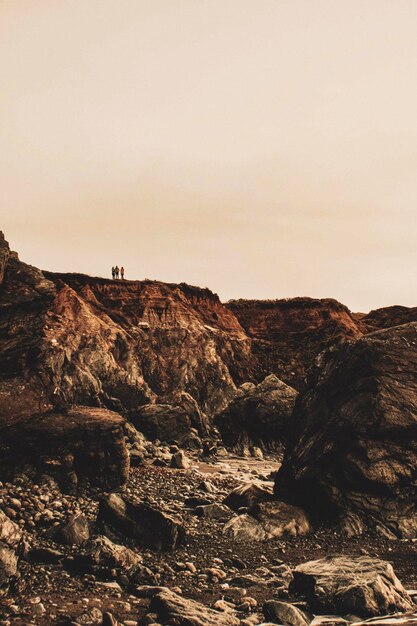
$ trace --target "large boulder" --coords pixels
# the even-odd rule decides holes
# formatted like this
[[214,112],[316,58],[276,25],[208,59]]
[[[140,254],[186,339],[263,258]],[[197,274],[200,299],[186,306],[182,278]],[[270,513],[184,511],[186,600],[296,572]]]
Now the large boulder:
[[186,442],[191,430],[193,427],[193,421],[189,411],[182,406],[167,404],[148,404],[138,408],[132,420],[137,429],[151,440],[158,440],[170,443],[179,443]]
[[320,613],[332,612],[336,614],[352,614],[364,617],[381,615],[394,612],[415,610],[415,605],[399,580],[396,576],[390,563],[379,559],[364,557],[342,557],[329,557],[305,563],[296,567],[293,571],[293,580],[290,586],[290,591],[306,597],[313,612]]
[[18,555],[19,545],[21,541],[22,535],[18,525],[11,521],[4,512],[0,509],[0,597],[7,593],[11,579],[17,576],[18,572]]
[[296,390],[286,384],[274,375],[272,373],[257,385],[246,383],[239,388],[236,396],[222,412],[215,416],[214,422],[221,434],[224,443],[230,447],[258,446],[265,449],[273,448],[284,442],[297,394]]
[[113,493],[100,500],[97,523],[106,534],[115,532],[134,540],[140,546],[146,548],[152,548],[156,550],[172,550],[182,544],[185,538],[185,531],[183,525],[171,516],[145,502],[133,503],[125,500],[117,494]]
[[344,343],[322,354],[310,377],[307,389],[301,394],[296,404],[292,422],[292,428],[282,466],[277,475],[275,487],[276,496],[306,509],[313,516],[334,518],[354,514],[387,528],[398,536],[415,537],[417,531],[417,322],[373,333],[356,341]]
[[167,588],[161,588],[152,598],[149,609],[152,614],[156,614],[158,623],[163,625],[190,626],[239,626],[240,620],[230,612],[222,612],[211,609],[198,602],[180,596]]
[[305,513],[300,508],[281,502],[273,501],[271,502],[261,502],[250,509],[248,513],[233,517],[223,528],[224,534],[238,541],[246,542],[253,541],[263,541],[274,538],[280,538],[284,536],[294,537],[304,535],[310,532],[310,523]]
[[80,552],[78,552],[72,561],[68,561],[67,565],[68,569],[77,573],[91,573],[103,579],[111,580],[120,576],[127,577],[132,584],[155,584],[157,579],[153,572],[143,564],[143,560],[141,556],[131,549],[125,546],[114,543],[106,536],[99,535],[85,544]]
[[124,419],[119,415],[107,409],[77,406],[64,413],[51,413],[33,416],[32,418],[2,429],[0,449],[1,453],[0,468],[4,473],[20,465],[32,465],[43,471],[56,475],[62,486],[74,485],[78,477],[86,476],[93,482],[109,488],[121,485],[126,482],[129,471],[129,457],[124,435]]

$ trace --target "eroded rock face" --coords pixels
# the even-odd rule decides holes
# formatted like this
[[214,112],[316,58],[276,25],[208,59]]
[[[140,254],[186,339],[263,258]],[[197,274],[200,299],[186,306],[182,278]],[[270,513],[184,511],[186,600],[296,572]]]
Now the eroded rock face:
[[304,387],[308,372],[317,355],[325,349],[343,340],[360,337],[363,333],[361,326],[346,306],[332,299],[295,298],[282,300],[233,300],[226,304],[237,318],[252,341],[253,369],[258,380],[272,372],[290,386],[298,390]]
[[125,442],[124,431],[124,418],[109,410],[91,407],[74,407],[66,413],[50,413],[36,416],[5,428],[1,428],[0,461],[0,469],[5,473],[20,466],[30,465],[55,476],[66,490],[76,487],[78,477],[86,476],[93,482],[108,487],[120,486],[127,480],[129,469],[129,457]]
[[295,390],[271,374],[257,385],[246,383],[239,388],[235,397],[224,410],[216,416],[214,421],[220,432],[226,446],[244,449],[251,446],[259,446],[264,449],[271,449],[284,442],[297,395]]
[[8,590],[10,580],[18,574],[18,550],[22,535],[18,525],[8,518],[4,512],[0,509],[0,597],[6,594]]
[[323,354],[310,378],[308,386],[297,402],[293,417],[293,427],[283,464],[277,475],[275,489],[277,497],[299,505],[317,516],[338,517],[348,511],[365,516],[367,520],[382,524],[399,536],[414,537],[417,533],[416,483],[417,471],[417,322],[373,333],[357,341],[344,344]]
[[218,297],[207,289],[149,281],[115,281],[78,275],[45,273],[20,261],[16,253],[11,252],[1,233],[0,247],[0,424],[7,425],[53,409],[60,410],[73,404],[104,406],[128,417],[134,417],[139,406],[157,401],[182,407],[195,427],[202,431],[207,427],[205,413],[210,415],[224,406],[244,379],[250,358],[250,340],[231,311],[220,302]]
[[390,563],[379,559],[364,557],[328,557],[297,566],[293,572],[293,581],[290,586],[290,590],[306,597],[313,611],[319,613],[332,612],[339,615],[352,614],[364,617],[376,616],[399,611],[407,611],[414,610],[415,606],[397,577]]

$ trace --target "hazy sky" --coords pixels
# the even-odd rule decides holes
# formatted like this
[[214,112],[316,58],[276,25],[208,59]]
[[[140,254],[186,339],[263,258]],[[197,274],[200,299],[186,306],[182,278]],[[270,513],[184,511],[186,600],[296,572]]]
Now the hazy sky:
[[208,286],[224,300],[235,297],[264,298],[302,296],[335,297],[357,311],[395,303],[417,306],[417,0],[0,0],[0,227],[23,260],[46,269],[108,275],[112,264],[125,265],[127,278],[150,278]]

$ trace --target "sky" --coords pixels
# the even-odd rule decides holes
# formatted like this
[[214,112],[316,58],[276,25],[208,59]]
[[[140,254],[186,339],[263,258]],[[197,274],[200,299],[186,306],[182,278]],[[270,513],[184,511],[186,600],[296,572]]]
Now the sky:
[[358,312],[393,304],[416,306],[417,228],[417,6],[416,0],[31,0],[0,0],[0,227],[22,260],[44,269],[110,276],[111,265],[124,265],[127,278],[185,282],[211,288],[225,301],[232,298],[334,297]]

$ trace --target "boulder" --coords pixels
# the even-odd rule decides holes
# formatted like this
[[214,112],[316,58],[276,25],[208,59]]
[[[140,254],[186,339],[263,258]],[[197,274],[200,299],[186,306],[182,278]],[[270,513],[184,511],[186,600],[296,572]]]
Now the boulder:
[[163,625],[190,626],[239,626],[240,620],[230,612],[217,611],[207,607],[198,602],[184,598],[176,594],[167,588],[160,591],[152,597],[149,609],[151,613],[156,613],[158,623]]
[[86,543],[82,550],[78,554],[75,559],[75,567],[81,571],[88,572],[108,571],[115,569],[125,572],[124,573],[128,572],[138,565],[142,563],[142,557],[129,548],[112,542],[108,537],[100,535]]
[[262,541],[274,538],[280,538],[284,536],[289,536],[294,537],[304,535],[310,532],[310,524],[305,512],[296,507],[277,501],[259,503],[250,509],[249,514],[244,514],[233,517],[230,521],[226,523],[223,529],[223,533],[239,541]]
[[283,382],[272,373],[257,385],[247,383],[239,388],[235,397],[224,410],[215,416],[214,422],[220,432],[226,446],[236,448],[245,448],[249,446],[259,447],[265,449],[273,449],[285,441],[286,435],[297,394],[296,390]]
[[109,488],[125,484],[129,471],[129,457],[124,435],[124,419],[119,415],[106,409],[91,407],[77,406],[65,412],[38,415],[1,430],[1,448],[2,454],[0,466],[5,471],[20,465],[33,465],[39,470],[55,476],[64,489],[74,484],[74,478],[86,476],[94,483]]
[[148,404],[138,408],[136,414],[132,420],[136,428],[152,441],[157,440],[163,441],[168,443],[179,442],[188,435],[191,428],[191,421],[187,411],[183,407],[166,404]]
[[85,515],[81,513],[72,515],[68,520],[58,531],[56,536],[58,541],[64,544],[71,545],[81,545],[87,541],[90,537],[90,533],[88,521]]
[[228,520],[233,514],[230,509],[226,506],[221,504],[215,503],[197,506],[195,510],[197,515],[204,518],[209,519]]
[[104,530],[106,534],[115,532],[134,540],[141,547],[159,550],[171,550],[176,548],[184,542],[185,536],[185,530],[182,524],[171,516],[146,503],[133,503],[125,500],[117,494],[113,493],[100,500],[97,524]]
[[174,453],[171,459],[171,467],[174,468],[179,469],[183,469],[185,470],[190,468],[190,462],[188,458],[182,450],[177,451],[179,452]]
[[417,384],[417,322],[372,333],[358,340],[344,343],[322,354],[316,363],[305,390],[297,401],[293,417],[292,428],[282,466],[276,476],[275,491],[277,497],[300,506],[320,518],[337,519],[349,512],[359,514],[370,523],[383,525],[398,536],[411,538],[417,535]]
[[297,607],[289,603],[275,600],[269,600],[263,604],[263,612],[266,620],[276,624],[281,624],[285,626],[308,626],[310,621],[303,611],[302,611]]
[[254,483],[247,484],[243,484],[231,491],[223,501],[225,505],[234,510],[237,511],[242,508],[249,508],[261,502],[269,500],[272,498],[271,494]]
[[22,534],[18,525],[8,518],[6,514],[0,509],[0,597],[6,594],[8,590],[10,582],[18,573],[18,552],[22,537]]
[[315,613],[334,613],[340,615],[353,614],[362,617],[376,616],[394,612],[408,611],[415,610],[415,606],[410,597],[395,574],[391,564],[383,560],[366,557],[342,557],[329,557],[305,563],[298,566],[293,570],[293,580],[290,586],[290,592],[304,596]]

